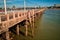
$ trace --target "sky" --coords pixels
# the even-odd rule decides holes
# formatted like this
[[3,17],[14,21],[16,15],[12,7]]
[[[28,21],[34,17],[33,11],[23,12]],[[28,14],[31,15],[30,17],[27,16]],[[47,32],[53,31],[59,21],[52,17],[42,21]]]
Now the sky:
[[[55,4],[60,4],[60,0],[25,0],[26,4],[26,7],[32,7],[39,6],[43,7],[48,6],[53,6]],[[6,0],[7,7],[12,7],[14,5],[17,7],[24,7],[24,0]],[[4,7],[4,0],[0,0],[0,7]]]

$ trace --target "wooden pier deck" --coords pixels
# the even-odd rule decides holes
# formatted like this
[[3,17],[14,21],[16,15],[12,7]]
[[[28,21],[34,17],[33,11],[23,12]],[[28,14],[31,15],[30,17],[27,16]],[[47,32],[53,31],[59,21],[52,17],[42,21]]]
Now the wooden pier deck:
[[[0,15],[0,34],[3,34],[1,33],[6,32],[6,40],[10,40],[9,39],[8,35],[9,36],[8,32],[9,28],[10,28],[19,23],[23,21],[24,20],[29,20],[29,22],[31,17],[35,18],[34,17],[38,12],[40,16],[41,12],[42,12],[46,9],[39,9],[35,10],[33,9],[28,11],[23,12],[19,11],[16,12],[14,11],[10,13],[4,15]],[[18,33],[19,31],[18,32],[19,28],[17,25],[17,34],[20,34]],[[26,34],[27,36],[27,32],[26,30]],[[35,19],[33,19],[33,20],[34,20]],[[26,29],[27,29],[27,28],[26,27]]]

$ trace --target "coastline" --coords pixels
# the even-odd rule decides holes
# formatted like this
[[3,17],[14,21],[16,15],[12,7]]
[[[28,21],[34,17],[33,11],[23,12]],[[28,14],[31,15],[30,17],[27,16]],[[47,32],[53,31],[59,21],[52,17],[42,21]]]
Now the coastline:
[[48,8],[46,9],[55,10],[60,10],[60,8]]

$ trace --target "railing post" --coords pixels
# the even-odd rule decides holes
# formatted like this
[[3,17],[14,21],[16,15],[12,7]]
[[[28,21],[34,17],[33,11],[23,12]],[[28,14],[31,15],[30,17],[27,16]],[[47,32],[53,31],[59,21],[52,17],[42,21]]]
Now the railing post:
[[[34,8],[32,11],[33,15],[34,15]],[[34,17],[35,16],[33,16],[33,17]]]
[[31,25],[31,13],[30,12],[32,11],[28,11],[28,14],[30,23]]
[[7,21],[9,21],[9,14],[7,14]]
[[18,13],[18,19],[19,17],[19,11]]
[[21,13],[21,17],[24,17],[22,15],[22,11]]
[[12,14],[13,14],[13,16],[14,24],[16,22],[15,15],[14,10]]
[[7,24],[6,30],[9,26],[9,14],[6,14],[7,21],[6,26]]
[[13,19],[15,19],[15,14],[13,10]]

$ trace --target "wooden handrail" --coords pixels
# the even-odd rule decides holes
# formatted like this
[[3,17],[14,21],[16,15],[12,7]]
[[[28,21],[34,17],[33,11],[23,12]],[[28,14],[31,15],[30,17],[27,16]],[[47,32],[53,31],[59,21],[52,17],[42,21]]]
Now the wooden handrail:
[[[12,19],[15,19],[17,15],[17,19],[18,17],[23,17],[24,15],[23,15],[24,13],[19,11],[18,12],[15,12],[13,11],[12,13],[9,14],[3,15],[0,16],[0,24],[2,21],[1,18],[4,19],[4,20],[6,21],[11,19],[9,19],[9,16],[11,14],[13,17]],[[29,11],[30,14],[28,14],[28,12],[26,10],[25,15],[29,15],[32,16],[35,15],[36,12],[35,12],[35,10],[33,9]],[[44,9],[42,9],[38,11],[36,10],[37,12],[43,11]],[[4,18],[7,18],[7,20],[5,20]],[[7,17],[6,16],[7,15]],[[34,12],[34,13],[33,12]],[[32,14],[33,13],[33,14]],[[21,15],[21,16],[20,16]],[[2,17],[3,17],[3,18]]]
[[13,14],[12,12],[13,16],[14,20],[15,18],[15,14],[13,10]]

